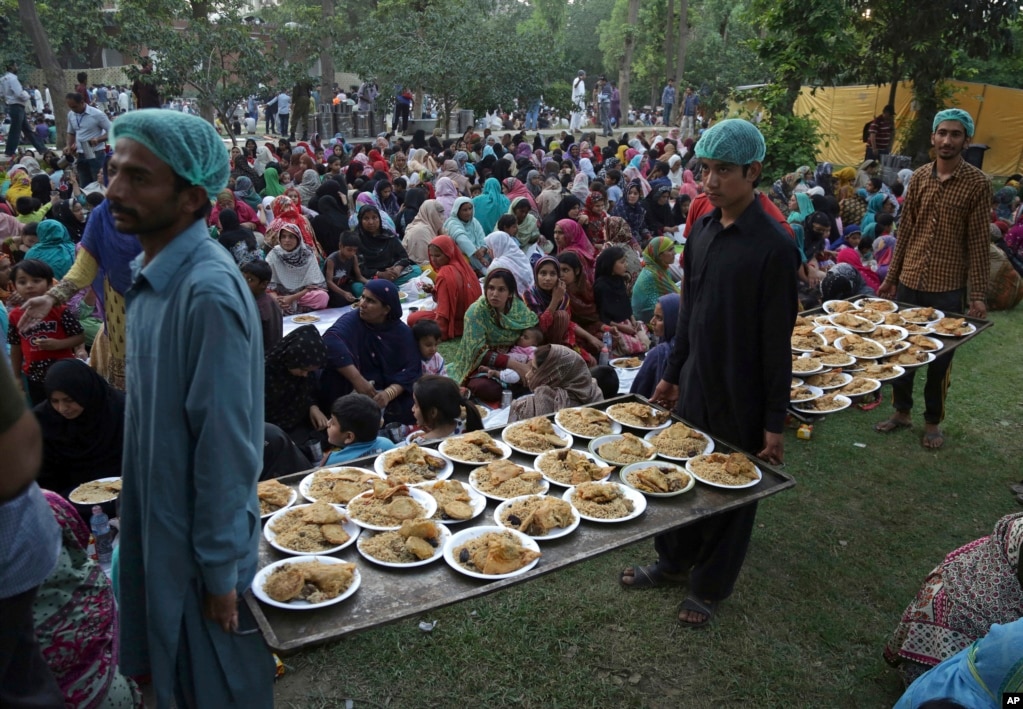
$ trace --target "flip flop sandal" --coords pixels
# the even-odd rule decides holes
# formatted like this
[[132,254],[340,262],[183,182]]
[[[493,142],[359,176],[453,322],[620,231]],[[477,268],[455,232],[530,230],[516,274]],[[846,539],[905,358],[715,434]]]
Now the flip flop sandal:
[[907,428],[911,428],[912,424],[907,422],[899,421],[889,419],[874,425],[875,432],[882,433],[890,433]]
[[1023,493],[1019,494],[1018,493],[1015,497],[1016,502],[1021,505],[1023,505]]
[[679,614],[683,611],[688,611],[698,613],[705,616],[704,620],[697,622],[691,622],[678,619],[678,622],[685,627],[694,628],[698,628],[706,626],[713,619],[719,602],[713,601],[700,601],[690,596],[685,599],[679,607]]
[[[943,447],[944,439],[943,433],[939,432],[929,432],[924,434],[921,440],[921,445],[928,450],[939,450]],[[940,445],[934,446],[926,445],[926,443],[940,441]]]
[[657,562],[646,566],[634,565],[629,568],[633,568],[632,582],[626,584],[624,570],[620,576],[620,584],[627,589],[645,589],[684,584],[688,579],[688,573],[672,573],[661,570]]
[[1010,490],[1015,494],[1023,495],[1023,482],[1017,483],[1009,486]]
[[882,403],[883,399],[881,395],[879,389],[877,396],[873,401],[861,403],[857,405],[859,409],[865,411],[869,411],[877,408]]

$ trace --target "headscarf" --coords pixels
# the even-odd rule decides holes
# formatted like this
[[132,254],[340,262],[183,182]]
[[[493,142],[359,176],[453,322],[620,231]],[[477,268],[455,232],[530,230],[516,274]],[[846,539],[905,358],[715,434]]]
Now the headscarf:
[[540,211],[540,219],[545,221],[550,214],[558,207],[563,198],[563,188],[556,176],[546,178],[543,188],[536,201]]
[[320,184],[319,173],[314,169],[307,169],[303,172],[301,181],[297,188],[303,203],[308,204],[312,201]]
[[430,262],[436,272],[435,283],[435,290],[437,305],[436,314],[447,321],[447,332],[441,332],[445,340],[460,336],[463,332],[465,315],[470,305],[482,296],[479,280],[469,263],[452,238],[443,234],[433,238],[429,244],[440,250],[448,260],[446,264],[438,266],[431,258]]
[[264,197],[276,197],[284,194],[284,188],[279,181],[279,174],[277,169],[273,167],[268,167],[263,171],[263,176],[265,183],[265,187],[260,194]]
[[584,172],[577,172],[570,188],[570,192],[582,202],[589,194],[589,183],[590,179]]
[[[401,209],[401,207],[390,183],[383,181],[378,181],[374,188],[374,195],[378,204],[385,213],[392,218],[393,225],[393,218],[396,218]],[[386,187],[391,187],[391,193],[385,202],[380,196],[382,189]]]
[[856,181],[856,169],[852,167],[846,167],[834,172],[833,176],[837,182],[835,186],[836,190],[846,186],[850,186]]
[[[517,228],[516,238],[521,248],[524,250],[539,240],[541,236],[538,219],[532,211],[528,211],[523,221],[518,223]],[[514,215],[515,208],[523,204],[529,205],[527,198],[519,196],[512,199],[508,213]]]
[[449,218],[452,214],[452,208],[455,201],[459,196],[457,188],[454,182],[450,178],[442,177],[436,181],[436,195],[435,199],[440,203],[445,218]]
[[[116,390],[97,372],[79,359],[63,359],[54,363],[47,372],[44,383],[47,399],[36,406],[34,411],[43,433],[43,464],[40,475],[41,483],[56,491],[64,493],[82,483],[104,477],[121,476],[122,445],[124,428],[125,402],[124,393]],[[73,399],[84,411],[75,419],[67,419],[50,406],[49,398],[58,390]]]
[[789,224],[797,223],[801,223],[815,211],[815,208],[811,197],[805,193],[798,193],[795,195],[799,211],[790,213],[787,220]]
[[211,199],[227,186],[230,170],[228,156],[222,139],[212,124],[198,116],[178,111],[159,109],[144,109],[124,113],[114,121],[111,130],[111,141],[126,138],[136,141],[148,149],[161,161],[168,165],[174,173],[182,177],[189,184],[204,188]]
[[582,157],[579,162],[579,170],[583,173],[591,180],[596,179],[597,176],[594,170],[592,162],[589,157]]
[[[603,401],[603,396],[586,363],[578,353],[565,346],[554,344],[540,347],[537,353],[544,362],[527,374],[526,382],[533,394],[513,402],[509,418],[510,422],[553,413],[565,408]],[[546,358],[542,357],[546,347]]]
[[531,210],[539,217],[539,209],[532,194],[521,180],[513,177],[509,177],[504,180],[502,184],[506,192],[506,197],[512,204],[520,198],[524,198],[529,202]]
[[[898,171],[897,176],[899,182],[908,190],[913,172],[910,168],[905,168]],[[903,195],[905,196],[906,192],[904,191]]]
[[604,194],[598,191],[591,191],[586,198],[584,209],[584,213],[587,218],[587,222],[585,226],[585,231],[588,237],[595,247],[599,247],[605,242],[606,238],[604,229],[608,214],[605,203],[603,210],[599,214],[596,210],[596,203],[598,200],[604,202],[605,200]]
[[429,245],[435,236],[443,233],[444,225],[444,220],[440,204],[435,200],[426,200],[420,206],[415,216],[405,229],[403,240],[403,245],[410,256],[417,252],[416,243]]
[[26,252],[25,259],[37,259],[45,262],[53,268],[54,276],[58,281],[63,279],[75,261],[75,247],[67,230],[61,222],[51,219],[46,219],[38,223],[37,230],[38,242]]
[[683,184],[679,189],[679,193],[687,195],[692,199],[695,199],[698,194],[698,189],[692,171],[688,169],[685,169],[683,175]]
[[658,258],[667,251],[674,251],[674,241],[668,237],[661,236],[652,239],[643,252],[644,262],[643,270],[648,272],[654,278],[659,292],[663,294],[680,292],[679,286],[675,284],[667,269],[660,265]]
[[488,269],[488,273],[495,270],[502,269],[510,271],[516,278],[519,296],[533,286],[533,271],[528,258],[522,250],[516,239],[502,231],[495,231],[487,236],[485,240],[487,246],[493,254],[493,259]]
[[265,358],[265,421],[289,431],[308,423],[309,409],[315,402],[315,379],[313,375],[297,377],[288,370],[312,367],[323,368],[327,363],[327,350],[315,325],[303,325],[287,335],[272,348]]
[[1013,214],[1013,201],[1018,197],[1018,193],[1016,189],[1010,186],[1004,186],[994,193],[994,197],[996,218],[1002,220],[1011,222]]
[[490,177],[485,181],[481,195],[471,199],[474,205],[474,216],[480,224],[485,232],[490,232],[494,230],[500,217],[507,212],[510,206],[508,198],[503,195],[501,189],[501,184],[496,178]]
[[[489,304],[484,293],[471,305],[466,313],[463,334],[456,352],[448,366],[449,375],[460,385],[473,373],[482,362],[488,349],[513,346],[523,330],[537,325],[538,318],[518,295],[516,285],[516,292],[512,294],[509,312],[499,313]],[[491,271],[485,282],[489,281],[497,271]]]
[[894,255],[896,239],[893,235],[883,235],[875,238],[872,245],[873,253],[873,257],[878,266],[879,270],[883,267],[886,269],[890,264]]
[[542,221],[540,225],[540,232],[549,240],[554,241],[554,226],[560,221],[564,219],[570,219],[569,214],[574,208],[583,206],[583,200],[572,194],[566,194],[557,205]]
[[[560,264],[554,256],[542,256],[533,266],[533,285],[523,294],[523,298],[532,310],[538,314],[542,313],[549,308],[553,296],[552,292],[542,290],[537,283],[536,277],[542,265],[547,264],[553,265],[556,271],[560,272]],[[557,306],[557,310],[565,310],[569,303],[569,297],[567,291],[562,300]]]
[[[536,204],[535,199],[539,196],[543,189],[543,185],[533,185],[533,178],[541,175],[538,170],[533,169],[528,172],[524,185],[534,199],[534,204]],[[537,204],[537,213],[539,216],[539,207]]]
[[[633,237],[638,242],[642,240],[643,234],[646,229],[646,209],[643,204],[643,194],[641,185],[638,181],[634,181],[627,186],[621,199],[617,201],[611,211],[609,215],[623,218],[629,225],[632,231]],[[637,190],[640,194],[640,199],[634,204],[629,204],[628,195],[631,190]]]
[[375,192],[361,192],[356,199],[356,211],[349,216],[349,228],[353,229],[357,227],[359,222],[359,215],[363,207],[372,207],[376,209],[380,216],[382,230],[396,236],[397,230],[391,215],[386,212],[381,205],[377,197]]
[[[486,235],[479,221],[474,216],[467,222],[461,220],[458,213],[465,204],[473,204],[471,199],[462,196],[455,200],[450,216],[445,221],[443,227],[444,232],[451,236],[462,251],[469,257],[485,245],[485,239]],[[472,252],[467,252],[468,246],[472,246]]]
[[50,218],[60,222],[67,230],[71,239],[75,243],[80,242],[84,233],[86,225],[86,221],[79,221],[74,215],[72,211],[73,206],[71,200],[63,199],[52,206],[50,213]]
[[265,176],[265,171],[270,163],[274,161],[273,155],[270,149],[265,145],[257,147],[253,168],[259,176]]
[[248,177],[243,175],[236,178],[234,195],[237,199],[243,201],[255,210],[259,208],[261,203],[261,199],[254,189],[252,180]]
[[27,172],[23,169],[16,169],[9,174],[10,184],[6,193],[6,199],[12,208],[15,208],[17,200],[21,197],[31,197],[31,178]]
[[867,203],[867,212],[860,224],[862,229],[875,222],[878,215],[882,212],[884,204],[887,198],[883,193],[878,192],[870,197]]
[[564,219],[557,222],[557,226],[561,228],[565,236],[564,246],[559,246],[559,254],[570,252],[576,253],[581,260],[586,278],[592,283],[594,276],[594,272],[596,256],[596,250],[587,237],[581,225],[573,219]]
[[92,285],[102,309],[105,300],[104,291],[104,279],[108,281],[112,290],[123,296],[132,285],[133,279],[130,264],[142,250],[140,242],[134,235],[124,234],[116,230],[109,201],[105,200],[92,211],[87,222],[81,245],[94,259],[99,266],[99,272]]
[[303,243],[317,254],[320,248],[309,222],[302,214],[300,208],[293,199],[284,195],[275,198],[271,205],[271,209],[274,219],[267,228],[268,236],[279,232],[287,223],[297,227]]
[[254,235],[251,230],[241,227],[239,217],[233,209],[224,209],[219,212],[219,218],[221,230],[217,240],[235,256],[237,262],[241,263],[235,252],[235,247],[241,242],[245,243],[244,254],[254,254],[258,249]]

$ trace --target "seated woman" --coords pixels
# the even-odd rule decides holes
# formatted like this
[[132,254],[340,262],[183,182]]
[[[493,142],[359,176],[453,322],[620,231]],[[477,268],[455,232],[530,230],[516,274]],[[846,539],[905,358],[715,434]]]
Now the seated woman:
[[484,233],[492,232],[496,227],[497,221],[501,215],[507,212],[510,207],[510,201],[502,192],[502,185],[496,178],[490,177],[484,182],[482,195],[472,198],[474,209],[474,216],[483,228]]
[[60,687],[67,707],[110,707],[139,708],[143,706],[143,695],[134,681],[118,672],[118,616],[113,585],[96,561],[89,555],[90,530],[86,523],[70,503],[52,492],[43,492],[61,529],[61,544],[56,567],[38,589],[32,606],[38,643],[45,659]]
[[307,312],[326,308],[329,300],[325,278],[312,251],[302,241],[297,225],[288,223],[281,226],[278,234],[279,244],[273,248],[267,256],[266,261],[271,268],[272,276],[268,290],[274,294],[282,310],[286,315],[298,312]]
[[650,241],[643,253],[644,265],[633,286],[631,300],[633,313],[638,320],[645,322],[650,320],[655,306],[661,296],[671,293],[680,293],[679,286],[675,283],[668,270],[676,257],[674,241],[668,237],[656,237]]
[[498,369],[513,368],[524,378],[528,365],[510,360],[507,354],[524,329],[537,326],[538,318],[517,294],[517,286],[514,276],[508,270],[496,270],[486,276],[483,295],[469,307],[465,317],[464,332],[457,351],[447,367],[451,377],[460,385],[465,385],[483,401],[494,402],[501,398],[502,384],[485,376],[474,376],[481,365]]
[[443,229],[455,242],[468,259],[474,271],[481,276],[485,274],[489,259],[485,242],[486,233],[479,222],[474,218],[474,205],[471,199],[464,197],[459,197],[454,202],[451,214],[444,223]]
[[612,350],[609,354],[613,356],[629,356],[646,352],[649,347],[649,339],[644,326],[633,317],[632,309],[627,292],[627,275],[624,249],[620,247],[610,247],[602,251],[597,260],[596,277],[594,285],[594,298],[600,320],[605,328],[609,328],[612,334]]
[[646,212],[645,222],[648,230],[653,236],[669,235],[673,236],[679,223],[676,219],[669,202],[671,188],[663,183],[652,187],[651,191],[644,200],[644,205]]
[[532,394],[513,402],[509,415],[509,422],[555,413],[564,408],[589,405],[604,400],[602,392],[590,373],[589,367],[579,354],[568,348],[560,345],[543,345],[537,349],[534,355],[535,366],[528,370],[525,380]]
[[25,252],[24,259],[35,259],[43,261],[52,268],[56,280],[62,280],[75,261],[76,249],[65,226],[58,221],[51,219],[45,219],[36,225],[36,233],[38,241]]
[[596,250],[586,237],[583,227],[572,219],[560,220],[555,226],[554,238],[557,245],[559,256],[564,254],[573,253],[577,255],[583,266],[585,276],[592,283],[594,276],[595,263],[597,255]]
[[582,228],[589,222],[582,210],[583,203],[580,198],[572,194],[566,194],[552,211],[541,221],[540,228],[541,234],[550,241],[555,241],[555,231],[557,223],[563,220],[570,220],[577,223]]
[[502,231],[495,231],[487,236],[485,240],[491,259],[487,272],[503,268],[510,271],[515,277],[520,297],[533,286],[533,271],[528,258],[523,252],[514,238]]
[[297,227],[301,236],[301,240],[316,256],[318,261],[325,257],[320,244],[316,239],[314,230],[308,217],[303,214],[300,202],[287,195],[282,195],[273,199],[271,206],[272,219],[266,229],[264,248],[268,250],[277,245],[279,232],[287,224],[291,224]]
[[442,440],[446,437],[483,429],[483,424],[476,406],[464,398],[458,385],[449,377],[438,375],[424,375],[414,386],[413,392],[414,404],[413,409],[418,429],[407,436],[407,442],[421,444]]
[[359,263],[361,275],[367,279],[381,279],[393,282],[397,287],[422,273],[418,265],[412,263],[396,234],[385,227],[379,208],[366,204],[360,204],[357,216],[358,221],[355,231],[359,238]]
[[571,252],[558,255],[561,279],[565,286],[569,298],[572,323],[577,344],[595,358],[599,355],[603,345],[600,335],[602,325],[596,305],[591,282],[587,278],[581,261],[576,253]]
[[623,218],[628,224],[632,232],[632,236],[638,244],[644,245],[651,235],[646,222],[646,210],[642,202],[643,190],[640,181],[632,181],[627,185],[623,198],[616,202],[609,215]]
[[526,304],[539,318],[538,326],[544,336],[544,343],[563,345],[580,354],[589,367],[596,364],[596,359],[576,344],[575,327],[571,320],[570,302],[566,287],[560,276],[560,265],[557,259],[551,256],[545,256],[538,260],[534,266],[534,285],[522,295]]
[[590,192],[586,199],[584,213],[587,218],[585,229],[586,235],[595,248],[600,249],[607,240],[606,227],[608,216],[606,209],[606,198],[603,192],[594,190]]
[[101,375],[79,359],[65,359],[52,364],[43,383],[48,398],[33,409],[43,434],[43,461],[39,476],[39,485],[65,496],[78,485],[104,477],[119,477],[121,473],[122,445],[124,428],[125,394],[111,387]]
[[927,577],[923,587],[905,611],[900,623],[884,648],[884,660],[900,669],[907,684],[928,669],[967,647],[987,634],[993,624],[1011,623],[1023,616],[1023,588],[1021,584],[1021,546],[1023,542],[1023,511],[1005,516],[997,522],[991,535],[971,542],[949,554]]
[[430,263],[435,273],[433,285],[425,284],[424,289],[431,294],[438,306],[432,310],[420,310],[409,315],[407,324],[411,327],[421,320],[435,320],[440,327],[442,339],[446,340],[462,336],[466,311],[482,294],[479,282],[465,257],[449,236],[441,235],[434,238],[429,245]]
[[437,200],[427,199],[420,205],[418,211],[405,228],[405,232],[402,243],[408,254],[409,258],[423,268],[429,266],[431,261],[428,247],[434,238],[444,233],[444,218],[440,204]]
[[410,327],[401,321],[402,309],[396,285],[386,280],[374,279],[366,283],[358,309],[344,314],[322,336],[328,355],[328,364],[321,376],[321,400],[328,409],[337,398],[353,391],[372,397],[382,409],[385,423],[413,424],[414,420],[412,387],[422,374],[422,358]]
[[264,406],[265,422],[277,426],[287,434],[309,460],[316,462],[315,446],[330,420],[317,403],[317,385],[315,372],[326,365],[327,351],[317,329],[312,325],[304,325],[291,332],[277,343],[265,356],[265,389]]
[[657,385],[661,381],[670,356],[676,329],[681,299],[679,293],[670,293],[659,298],[650,321],[650,329],[658,340],[658,344],[647,353],[642,365],[633,382],[630,392],[647,398],[651,397]]
[[515,197],[510,204],[509,213],[516,217],[517,225],[517,232],[515,236],[523,252],[527,252],[534,245],[546,254],[550,249],[549,243],[539,230],[539,222],[533,211],[531,204],[525,197]]
[[264,228],[255,210],[245,202],[236,198],[235,194],[230,189],[226,189],[217,194],[216,202],[209,216],[208,224],[212,226],[219,223],[219,212],[224,209],[233,209],[236,213],[242,226],[249,229],[262,232]]
[[263,260],[263,253],[258,247],[255,236],[251,230],[241,226],[237,215],[233,209],[222,209],[219,216],[220,233],[218,237],[218,242],[229,251],[237,264],[242,265],[250,260]]

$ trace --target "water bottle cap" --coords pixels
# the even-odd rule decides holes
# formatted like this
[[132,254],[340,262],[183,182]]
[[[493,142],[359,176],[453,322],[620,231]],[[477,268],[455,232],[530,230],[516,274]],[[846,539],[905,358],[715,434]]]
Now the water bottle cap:
[[102,507],[99,505],[96,505],[92,506],[92,512],[94,515],[97,514],[102,514]]

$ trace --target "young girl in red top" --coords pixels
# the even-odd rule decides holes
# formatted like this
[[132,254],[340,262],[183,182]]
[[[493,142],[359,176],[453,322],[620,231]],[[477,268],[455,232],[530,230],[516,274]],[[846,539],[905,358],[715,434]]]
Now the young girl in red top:
[[[24,374],[28,384],[28,394],[34,405],[45,401],[47,397],[43,384],[48,369],[55,361],[75,357],[74,349],[84,343],[85,339],[83,328],[72,311],[58,304],[41,321],[22,334],[17,328],[23,313],[22,307],[15,307],[10,313],[10,324],[8,332],[8,342],[11,346],[10,359],[17,381],[21,381],[19,374]],[[47,263],[36,259],[26,259],[13,266],[11,277],[23,302],[45,293],[53,280],[53,271]]]

